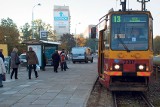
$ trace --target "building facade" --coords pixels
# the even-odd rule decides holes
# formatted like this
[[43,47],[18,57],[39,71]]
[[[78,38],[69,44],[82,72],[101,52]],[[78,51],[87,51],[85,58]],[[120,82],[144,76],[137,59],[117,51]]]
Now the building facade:
[[57,40],[61,40],[60,39],[63,34],[69,33],[70,35],[70,19],[71,21],[70,16],[69,6],[61,6],[55,5],[54,8],[54,30],[57,37]]
[[96,26],[94,25],[88,25],[83,34],[84,38],[91,38],[91,28]]

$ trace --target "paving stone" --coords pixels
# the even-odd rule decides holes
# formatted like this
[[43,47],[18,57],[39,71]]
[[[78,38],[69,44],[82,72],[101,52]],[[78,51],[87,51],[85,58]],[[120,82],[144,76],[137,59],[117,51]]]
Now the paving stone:
[[68,65],[69,69],[65,72],[60,71],[60,68],[58,68],[58,73],[53,72],[53,67],[48,66],[46,67],[46,71],[41,71],[40,70],[38,79],[36,79],[34,74],[32,71],[32,78],[30,81],[28,78],[28,72],[26,72],[26,68],[19,68],[18,76],[19,80],[12,79],[11,81],[10,76],[10,74],[6,74],[7,81],[3,82],[4,87],[0,89],[0,107],[85,107],[85,103],[97,77],[96,65],[96,61],[95,63],[87,63],[75,64],[69,63]]
[[18,92],[19,91],[14,91],[10,90],[12,91],[7,91],[1,94],[14,94]]
[[36,105],[48,105],[49,103],[50,101],[51,103],[51,100],[45,99],[41,100],[43,99],[40,99],[36,100],[31,104]]
[[55,95],[56,97],[58,93],[51,92],[47,92],[45,93],[38,98],[38,99],[42,99],[40,100],[45,99],[54,99],[55,97]]
[[65,106],[67,103],[69,99],[65,98],[55,98],[55,99],[51,101],[48,105],[51,106],[56,106],[54,107],[58,106],[56,107],[60,106],[65,107]]

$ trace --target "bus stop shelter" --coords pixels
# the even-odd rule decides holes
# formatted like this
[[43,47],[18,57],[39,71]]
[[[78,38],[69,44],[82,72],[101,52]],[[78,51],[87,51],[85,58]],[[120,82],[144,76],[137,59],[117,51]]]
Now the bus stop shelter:
[[52,54],[56,51],[54,50],[58,50],[58,46],[61,44],[59,42],[55,42],[42,40],[36,41],[38,40],[34,40],[25,42],[22,43],[27,45],[27,51],[31,46],[36,53],[39,61],[39,65],[42,70],[44,70],[45,65],[52,65]]

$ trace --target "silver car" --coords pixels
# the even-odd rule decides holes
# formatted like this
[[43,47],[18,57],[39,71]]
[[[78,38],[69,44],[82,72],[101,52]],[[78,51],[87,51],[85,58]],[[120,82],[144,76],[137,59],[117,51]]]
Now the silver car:
[[19,56],[21,64],[21,66],[27,66],[26,53],[24,53]]

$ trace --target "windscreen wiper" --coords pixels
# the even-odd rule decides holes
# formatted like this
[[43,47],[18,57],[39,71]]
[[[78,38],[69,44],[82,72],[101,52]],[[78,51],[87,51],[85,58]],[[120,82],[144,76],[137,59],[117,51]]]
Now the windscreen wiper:
[[130,51],[126,45],[121,39],[118,33],[117,36],[117,37],[120,43],[123,45],[124,49],[128,52],[130,52]]

